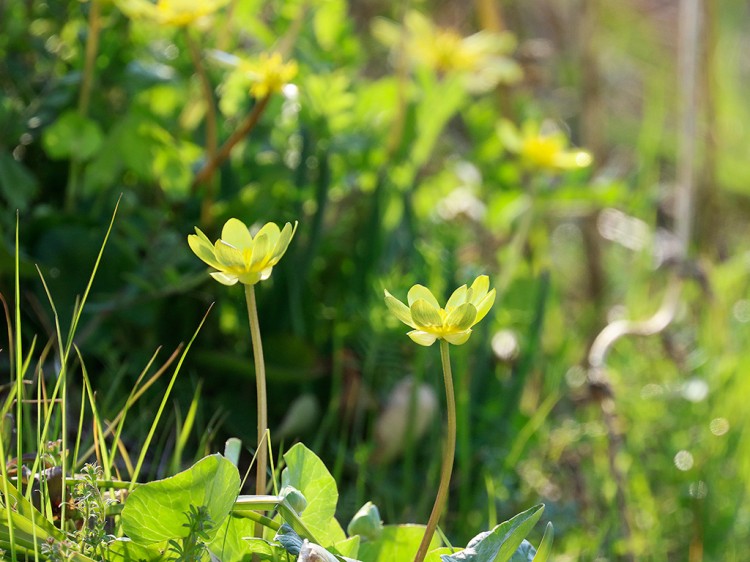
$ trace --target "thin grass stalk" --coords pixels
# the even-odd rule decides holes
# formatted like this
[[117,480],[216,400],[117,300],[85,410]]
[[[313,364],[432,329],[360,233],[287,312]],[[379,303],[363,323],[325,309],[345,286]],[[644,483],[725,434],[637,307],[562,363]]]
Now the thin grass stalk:
[[207,311],[185,348],[176,366],[171,379],[165,392],[157,412],[146,439],[141,449],[132,478],[131,486],[129,488],[130,492],[134,488],[142,467],[151,442],[152,441],[157,427],[176,380],[186,356],[207,318],[213,306],[213,303]]
[[[264,495],[266,490],[266,474],[268,462],[268,449],[266,441],[266,433],[268,428],[267,415],[267,395],[265,369],[262,345],[255,294],[254,285],[246,284],[245,292],[253,352],[255,370],[257,401],[257,450],[256,495]],[[256,534],[259,527],[256,526]]]
[[[77,327],[99,266],[109,237],[111,233],[119,205],[120,199],[118,199],[88,282],[82,298],[76,302],[67,341],[63,349],[62,344],[63,340],[59,322],[59,317],[50,292],[45,280],[38,267],[38,271],[53,312],[60,353],[60,371],[51,397],[52,403],[49,413],[46,417],[42,434],[42,443],[46,442],[52,417],[55,410],[54,405],[59,393],[62,399],[62,444],[63,456],[67,450],[67,410],[66,406],[67,392],[67,364]],[[62,490],[60,523],[63,528],[65,523],[67,490],[64,486]],[[32,475],[39,471],[40,464],[40,457],[38,453],[32,468]],[[62,468],[62,478],[65,479],[67,470],[67,459],[63,458]],[[20,309],[17,309],[17,320],[20,324]],[[18,248],[18,224],[16,230],[16,244]],[[18,263],[18,249],[15,254]],[[20,331],[16,338],[20,340]],[[20,355],[17,360],[20,364]],[[28,492],[30,498],[30,486]],[[17,293],[19,292],[17,283]],[[16,274],[18,278],[18,269]]]
[[14,528],[11,517],[11,512],[10,491],[8,481],[6,458],[5,444],[1,434],[0,435],[0,466],[0,472],[2,475],[3,497],[5,506],[6,524],[8,528],[9,539],[9,548],[12,562],[17,562],[16,546]]
[[202,391],[202,381],[199,381],[195,391],[188,411],[184,421],[178,429],[171,465],[171,469],[173,473],[179,472],[183,453],[194,424],[197,413],[199,401]]
[[[18,430],[16,437],[16,454],[17,462],[20,463],[23,454],[22,409],[21,404],[23,397],[23,371],[21,367],[23,358],[21,335],[20,292],[20,263],[19,228],[20,218],[17,211],[16,219],[15,240],[15,269],[14,273],[15,289],[15,303],[14,307],[15,319],[15,346],[14,350],[16,359],[15,364],[17,368],[14,374],[15,378],[16,410],[16,426]],[[5,463],[5,457],[3,457],[3,463]]]
[[444,448],[439,487],[427,525],[414,562],[423,562],[428,550],[447,500],[455,453],[456,441],[456,406],[449,352],[449,343],[441,338],[440,343],[441,358],[446,396],[446,410],[447,414],[446,437]]
[[[160,368],[142,387],[138,388],[139,384],[154,361],[161,348],[160,346],[153,355],[150,361],[142,371],[132,389],[124,407],[111,422],[109,422],[104,434],[104,438],[115,432],[115,443],[119,440],[129,408],[133,406],[142,395],[158,380],[177,357],[183,346],[180,344],[166,361]],[[75,465],[78,469],[95,450],[95,448],[92,444],[81,457],[76,457]],[[110,455],[112,459],[115,455]]]
[[101,419],[96,403],[95,397],[86,368],[85,367],[79,348],[74,346],[79,358],[84,386],[92,413],[94,428],[94,432],[95,442],[98,441],[98,449],[97,456],[100,457],[100,465],[102,468],[104,478],[111,481],[111,460],[108,452]]

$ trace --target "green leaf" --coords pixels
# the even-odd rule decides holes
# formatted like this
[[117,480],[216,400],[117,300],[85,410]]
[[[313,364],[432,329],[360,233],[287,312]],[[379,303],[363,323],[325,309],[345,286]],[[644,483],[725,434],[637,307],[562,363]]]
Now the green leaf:
[[209,550],[220,560],[224,560],[236,562],[249,562],[252,558],[252,554],[256,552],[261,555],[272,554],[273,547],[260,538],[249,541],[248,538],[254,536],[255,522],[249,519],[238,517],[227,517],[213,539],[208,545]]
[[102,144],[103,136],[100,128],[96,122],[81,115],[76,110],[70,110],[60,115],[54,123],[44,130],[42,137],[42,143],[45,150],[52,159],[64,159],[68,158],[79,161],[87,160],[97,152]]
[[357,558],[358,556],[360,545],[360,536],[353,536],[335,544],[331,547],[331,551],[341,556],[351,558]]
[[158,560],[162,557],[162,553],[158,548],[139,545],[127,538],[119,538],[112,542],[107,547],[107,554],[106,558],[107,562],[127,562],[154,561]]
[[17,209],[23,211],[27,208],[31,200],[36,194],[38,190],[38,184],[36,178],[19,162],[14,159],[12,155],[3,151],[0,154],[0,192],[8,204],[7,209]]
[[428,161],[445,126],[461,106],[466,98],[466,91],[458,78],[453,77],[439,82],[431,81],[423,84],[422,98],[417,108],[416,125],[416,141],[412,144],[410,159],[415,169],[419,169]]
[[334,517],[339,494],[335,481],[321,460],[309,449],[299,442],[283,455],[287,466],[282,473],[282,487],[291,486],[299,490],[307,500],[307,506],[300,518],[314,535],[315,539],[323,546],[327,547],[344,540],[346,536],[342,528]]
[[347,20],[347,8],[345,3],[341,0],[325,0],[316,11],[313,20],[313,28],[317,41],[324,50],[329,51],[337,46]]
[[[361,562],[385,562],[404,561],[413,559],[417,552],[425,531],[425,525],[389,525],[384,527],[379,539],[375,541],[368,541],[361,544],[358,555]],[[436,549],[439,545],[439,539],[434,536],[430,546]]]
[[441,555],[442,562],[462,562],[466,561],[479,562],[509,562],[514,555],[528,533],[540,518],[544,509],[544,505],[540,504],[517,515],[508,521],[504,522],[497,526],[491,531],[482,533],[471,540],[465,549],[453,555]]
[[533,546],[528,540],[524,539],[514,553],[509,562],[533,562],[534,557],[536,553],[536,550]]
[[554,538],[554,529],[552,523],[548,522],[541,542],[537,551],[533,559],[533,562],[547,562],[552,550],[552,546]]
[[187,533],[185,513],[192,505],[196,507],[205,506],[214,525],[208,536],[213,537],[224,522],[232,507],[240,489],[240,475],[233,463],[220,455],[216,454],[204,458],[189,469],[171,477],[141,485],[129,495],[122,513],[122,524],[124,532],[136,543],[146,545],[162,542],[166,540],[185,537]]

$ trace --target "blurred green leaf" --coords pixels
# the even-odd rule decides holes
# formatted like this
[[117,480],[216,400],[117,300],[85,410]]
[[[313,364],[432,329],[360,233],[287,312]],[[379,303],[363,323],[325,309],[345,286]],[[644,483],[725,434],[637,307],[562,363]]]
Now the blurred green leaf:
[[91,119],[83,116],[74,110],[68,110],[59,116],[55,122],[44,130],[42,137],[42,143],[45,150],[52,159],[62,159],[69,158],[76,161],[84,161],[92,157],[102,146],[103,136],[99,125]]
[[0,192],[6,201],[8,208],[15,209],[22,211],[27,209],[31,201],[38,192],[38,183],[36,179],[24,165],[14,159],[12,155],[4,151],[0,151]]

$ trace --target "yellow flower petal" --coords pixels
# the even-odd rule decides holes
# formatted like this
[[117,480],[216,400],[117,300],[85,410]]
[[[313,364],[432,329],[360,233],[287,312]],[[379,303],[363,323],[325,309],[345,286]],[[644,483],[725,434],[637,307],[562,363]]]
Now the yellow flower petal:
[[240,283],[247,285],[251,285],[255,284],[261,280],[262,280],[262,275],[255,271],[253,271],[243,273],[238,276]]
[[489,277],[486,275],[478,276],[472,284],[471,288],[473,292],[471,301],[476,305],[477,301],[482,299],[487,293],[489,289]]
[[280,229],[274,222],[270,222],[263,225],[256,235],[256,240],[259,235],[266,235],[268,239],[270,248],[274,248],[280,236]]
[[203,233],[196,228],[197,235],[188,235],[188,243],[193,252],[203,261],[210,266],[219,270],[220,266],[215,256],[214,247]]
[[469,338],[471,334],[471,329],[467,329],[466,331],[450,334],[446,334],[444,337],[445,340],[454,345],[461,345],[465,343]]
[[415,324],[419,328],[432,328],[442,326],[443,322],[438,308],[434,306],[425,299],[418,299],[410,306],[411,317]]
[[293,227],[290,223],[286,223],[280,234],[273,251],[272,263],[275,265],[285,253],[288,247],[290,242],[296,231],[298,224],[296,220]]
[[415,284],[409,291],[407,297],[407,302],[410,307],[416,301],[420,299],[425,300],[439,310],[440,306],[433,294],[429,289],[419,284]]
[[405,324],[414,328],[416,328],[412,319],[410,309],[403,303],[394,297],[386,290],[385,293],[385,302],[388,308],[395,317]]
[[253,243],[252,250],[249,260],[245,268],[255,271],[263,270],[267,267],[267,263],[270,257],[270,243],[268,234],[264,233],[259,233],[256,237]]
[[239,279],[235,276],[226,274],[222,272],[211,272],[210,275],[217,281],[224,285],[231,286],[237,283]]
[[467,298],[468,290],[466,285],[462,285],[462,286],[455,290],[449,299],[447,303],[445,308],[448,313],[453,309],[467,302]]
[[265,280],[269,278],[272,272],[273,267],[267,267],[266,269],[262,270],[259,276],[261,280]]
[[592,164],[593,158],[589,152],[582,150],[566,150],[557,154],[555,158],[555,166],[561,169],[569,170],[587,167]]
[[409,338],[416,343],[423,346],[430,346],[436,341],[437,337],[433,334],[424,331],[418,330],[415,330],[408,332]]
[[491,308],[494,303],[496,294],[496,290],[492,289],[489,293],[482,298],[476,305],[477,314],[472,325],[474,325],[483,319],[487,314]]
[[221,239],[231,245],[240,250],[251,247],[253,240],[248,228],[243,222],[235,218],[230,218],[225,224],[222,229]]
[[214,247],[215,255],[220,265],[217,269],[223,270],[236,268],[243,269],[244,265],[243,252],[223,240],[218,240]]
[[477,314],[477,310],[472,303],[464,303],[451,311],[446,318],[443,325],[446,330],[459,330],[461,331],[469,329],[474,323]]

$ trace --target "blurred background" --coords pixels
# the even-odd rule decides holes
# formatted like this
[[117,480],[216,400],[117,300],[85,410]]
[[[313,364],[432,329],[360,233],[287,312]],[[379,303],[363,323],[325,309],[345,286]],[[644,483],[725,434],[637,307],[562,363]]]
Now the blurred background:
[[[426,520],[438,482],[443,401],[438,349],[416,347],[382,303],[384,288],[401,299],[415,282],[444,297],[485,272],[499,293],[494,308],[466,345],[451,348],[459,411],[458,451],[445,530],[454,545],[540,501],[556,529],[556,561],[659,560],[744,561],[750,536],[750,446],[746,429],[750,358],[750,255],[745,245],[750,208],[749,109],[743,93],[750,77],[747,3],[676,0],[457,0],[394,2],[383,0],[242,0],[172,3],[173,20],[135,0],[54,2],[4,0],[0,6],[0,291],[12,311],[15,231],[18,220],[23,338],[44,344],[54,336],[54,318],[38,272],[45,278],[64,327],[84,290],[118,198],[120,207],[77,336],[103,415],[114,417],[158,348],[152,374],[195,330],[211,302],[215,304],[182,369],[169,420],[163,421],[148,476],[164,476],[239,436],[251,454],[255,439],[255,386],[243,291],[214,283],[185,241],[196,225],[214,240],[230,216],[252,223],[300,221],[294,240],[270,279],[256,286],[269,380],[271,434],[277,455],[299,439],[319,453],[340,483],[340,520],[345,521],[369,498],[388,523]],[[123,443],[136,452],[168,381],[159,377],[130,411]],[[263,83],[270,52],[298,65],[267,98],[253,84]],[[206,179],[195,181],[214,154],[255,113],[258,122]],[[9,355],[0,350],[3,381],[9,376]],[[40,360],[36,376],[56,371]]]

